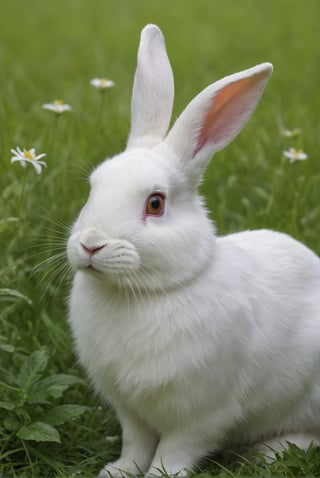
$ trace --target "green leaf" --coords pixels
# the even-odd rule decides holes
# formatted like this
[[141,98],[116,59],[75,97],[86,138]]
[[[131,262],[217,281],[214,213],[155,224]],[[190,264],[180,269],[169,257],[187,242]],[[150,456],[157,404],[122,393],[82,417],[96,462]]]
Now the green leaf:
[[52,408],[46,415],[45,419],[49,423],[56,426],[78,417],[90,409],[90,407],[70,404],[66,404]]
[[33,352],[25,361],[21,368],[20,372],[18,376],[17,381],[23,390],[28,390],[33,383],[38,381],[41,375],[46,368],[49,358],[49,354],[47,350],[43,349],[38,351]]
[[47,423],[41,422],[37,421],[39,422],[35,422],[28,426],[24,426],[19,429],[17,433],[18,438],[25,440],[33,440],[39,442],[53,442],[60,443],[60,436],[58,431],[51,425]]
[[86,383],[82,378],[71,375],[65,374],[56,374],[45,378],[34,384],[31,389],[32,394],[34,395],[34,399],[42,400],[49,397],[55,399],[63,397],[63,392],[72,386],[79,384],[84,384]]
[[11,385],[5,382],[1,381],[0,382],[0,389],[4,390],[8,392],[17,392],[17,393],[21,392],[21,389],[17,387]]
[[18,418],[19,416],[20,421],[26,425],[29,425],[32,421],[30,416],[26,408],[21,407],[17,407],[14,411],[14,413]]
[[0,350],[7,351],[5,352],[10,352],[10,353],[15,351],[15,347],[12,344],[8,343],[8,338],[2,335],[0,335]]
[[0,409],[11,410],[15,409],[18,405],[18,404],[12,401],[0,401]]
[[0,350],[10,353],[13,353],[15,351],[15,347],[13,345],[7,344],[0,344]]
[[15,390],[17,389],[17,379],[16,375],[14,375],[10,369],[8,370],[3,367],[0,367],[0,390],[1,388],[1,384],[3,385],[15,387],[12,389]]
[[11,410],[22,406],[25,399],[23,390],[19,388],[2,381],[0,381],[0,409]]
[[3,424],[7,431],[13,431],[18,430],[21,424],[19,420],[16,417],[12,416],[8,416],[3,420]]
[[22,300],[26,302],[30,305],[32,305],[32,302],[30,298],[16,290],[7,288],[1,288],[0,291],[0,301],[15,301]]

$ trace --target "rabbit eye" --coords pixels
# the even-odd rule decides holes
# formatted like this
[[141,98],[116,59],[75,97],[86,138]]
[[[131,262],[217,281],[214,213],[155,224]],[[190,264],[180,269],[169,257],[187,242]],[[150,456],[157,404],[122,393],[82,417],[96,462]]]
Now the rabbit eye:
[[146,216],[160,216],[164,214],[165,199],[164,195],[160,193],[153,193],[147,198],[145,212]]

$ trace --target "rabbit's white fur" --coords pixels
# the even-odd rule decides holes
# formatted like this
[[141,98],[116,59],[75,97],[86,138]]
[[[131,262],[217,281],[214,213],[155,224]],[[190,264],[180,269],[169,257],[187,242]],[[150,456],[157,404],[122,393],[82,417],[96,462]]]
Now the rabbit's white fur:
[[[320,260],[314,253],[287,235],[267,230],[248,231],[217,238],[197,189],[204,170],[213,153],[228,144],[240,130],[256,106],[272,68],[266,63],[225,78],[209,86],[188,105],[166,137],[173,102],[173,78],[160,29],[149,24],[142,32],[132,102],[132,126],[126,151],[100,165],[92,174],[90,196],[73,227],[68,243],[68,255],[75,272],[70,302],[70,321],[79,357],[96,387],[115,408],[123,429],[123,447],[120,459],[104,468],[99,476],[140,470],[152,473],[163,467],[170,475],[193,467],[205,454],[227,447],[242,445],[270,444],[285,443],[287,439],[305,446],[317,440],[320,426]],[[164,212],[158,216],[145,214],[147,196],[159,192],[166,200]]]

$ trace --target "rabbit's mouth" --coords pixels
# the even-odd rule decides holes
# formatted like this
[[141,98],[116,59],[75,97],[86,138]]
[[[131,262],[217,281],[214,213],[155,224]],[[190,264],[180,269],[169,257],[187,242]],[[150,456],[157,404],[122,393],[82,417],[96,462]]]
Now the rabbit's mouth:
[[87,231],[83,233],[76,233],[71,236],[68,243],[68,257],[71,264],[75,270],[80,270],[89,272],[100,277],[104,276],[109,277],[115,277],[121,280],[125,274],[133,275],[140,268],[140,257],[134,245],[129,241],[117,239],[108,239],[104,237],[95,235],[94,240],[91,230],[89,235]]
[[102,272],[97,269],[91,264],[89,264],[89,265],[85,267],[85,270],[91,273],[96,274],[99,276],[101,276]]

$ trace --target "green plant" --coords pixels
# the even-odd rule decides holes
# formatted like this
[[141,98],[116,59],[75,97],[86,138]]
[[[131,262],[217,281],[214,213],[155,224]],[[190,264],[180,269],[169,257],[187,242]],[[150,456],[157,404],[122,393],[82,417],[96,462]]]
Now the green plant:
[[[79,417],[89,410],[88,406],[73,404],[60,404],[60,400],[68,389],[74,385],[85,384],[82,379],[74,375],[62,373],[47,375],[47,368],[50,356],[48,350],[44,349],[33,352],[27,357],[21,356],[19,361],[23,361],[17,374],[13,374],[11,370],[0,367],[0,462],[4,461],[22,448],[25,441],[48,442],[61,443],[60,433],[57,428],[69,421]],[[0,348],[8,353],[14,353],[13,349],[7,344],[2,344]]]

